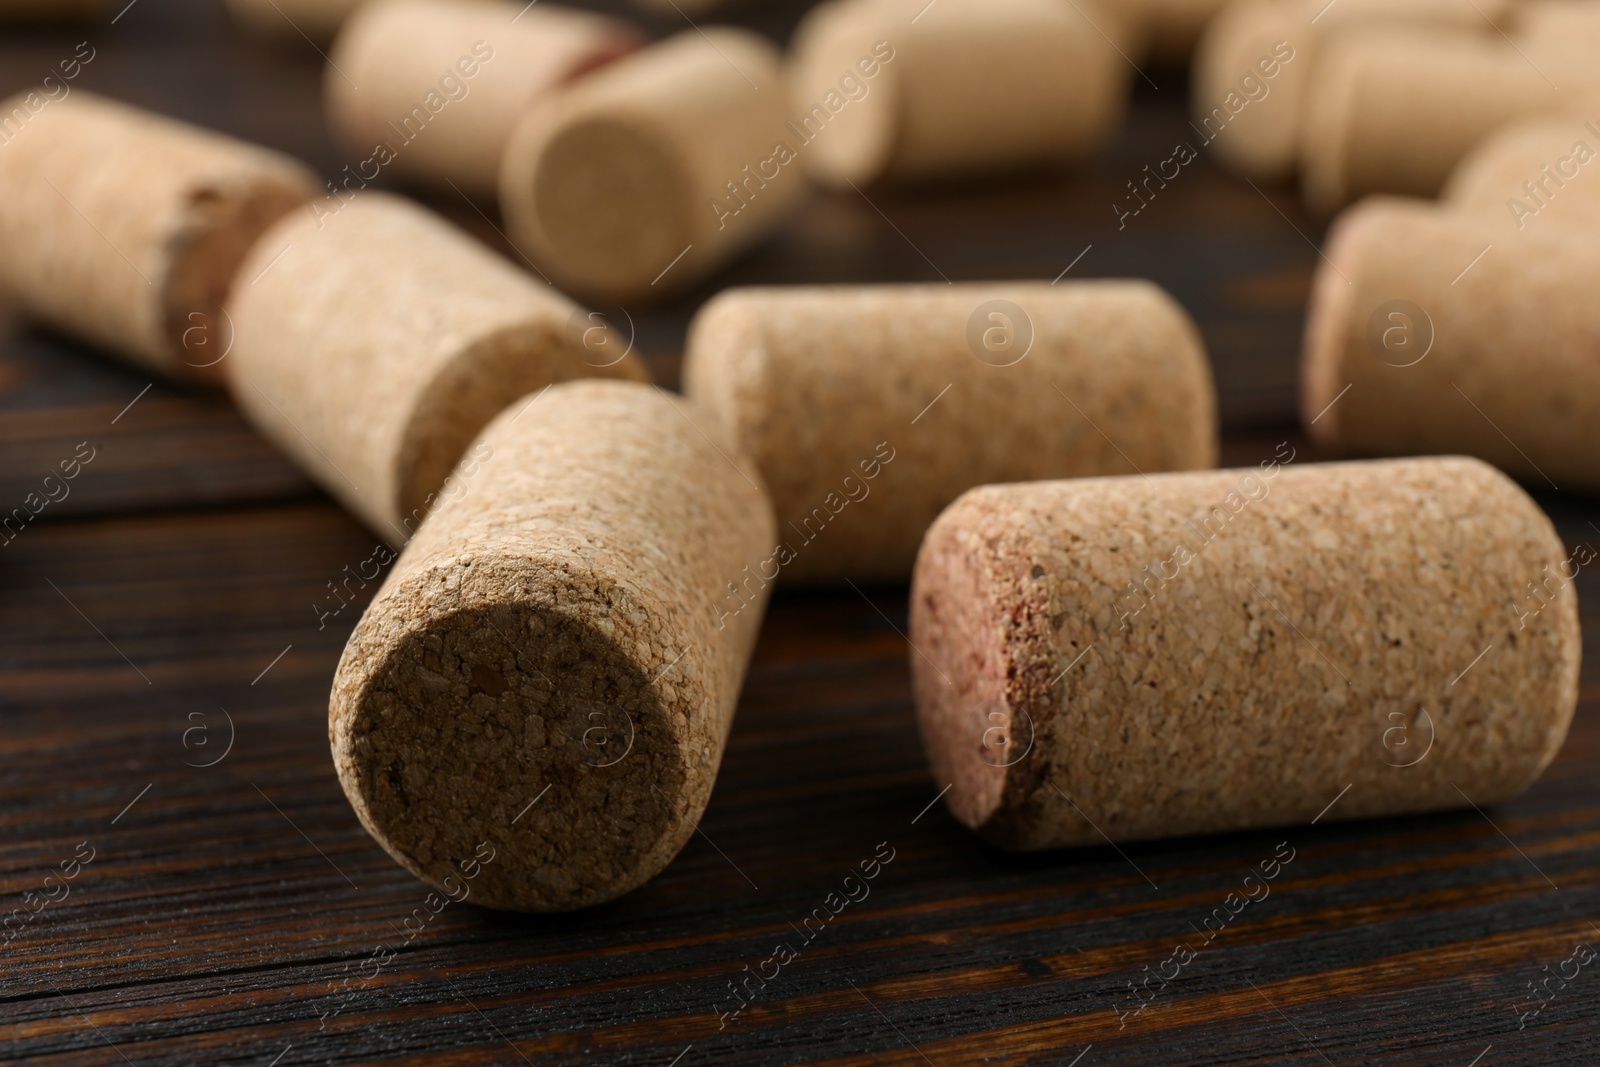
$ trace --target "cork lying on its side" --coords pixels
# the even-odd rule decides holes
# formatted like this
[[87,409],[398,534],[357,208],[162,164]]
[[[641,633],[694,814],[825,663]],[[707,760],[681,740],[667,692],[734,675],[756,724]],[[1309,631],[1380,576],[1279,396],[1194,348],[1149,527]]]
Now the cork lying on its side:
[[1575,117],[1553,118],[1510,126],[1483,140],[1454,171],[1441,197],[1448,206],[1483,218],[1501,220],[1508,235],[1533,227],[1538,233],[1559,234],[1573,223],[1592,225],[1600,222],[1600,110],[1595,118]]
[[1042,164],[1059,164],[1088,154],[1111,132],[1123,110],[1131,68],[1086,10],[1051,0],[943,0],[929,7],[923,0],[836,0],[813,9],[797,31],[790,77],[791,130],[802,165],[817,179],[842,188],[881,180],[910,181],[989,173]]
[[0,285],[27,314],[148,368],[179,379],[216,382],[222,378],[232,330],[220,310],[236,269],[258,236],[281,215],[312,197],[318,185],[311,172],[286,156],[76,90],[59,100],[31,109],[25,94],[0,103],[0,115],[11,119],[0,153]]
[[1139,280],[1088,282],[731,289],[708,303],[692,323],[683,374],[686,392],[759,464],[774,499],[782,542],[754,580],[784,576],[802,580],[902,580],[908,576],[924,531],[945,506],[972,486],[995,482],[1211,467],[1216,460],[1217,426],[1213,386],[1202,342],[1184,310],[1156,286]]
[[349,151],[363,157],[344,180],[367,181],[380,170],[473,192],[494,193],[504,150],[516,126],[535,105],[565,83],[638,47],[643,34],[620,20],[543,3],[531,6],[509,0],[377,0],[364,5],[339,36],[324,77],[325,103],[330,125]]
[[1600,279],[1600,247],[1588,233],[1541,232],[1533,226],[1512,238],[1500,220],[1484,220],[1417,201],[1373,197],[1346,212],[1335,222],[1313,288],[1302,360],[1301,411],[1309,433],[1325,446],[1364,454],[1463,453],[1481,457],[1533,484],[1600,488],[1600,361],[1595,360],[1595,339],[1600,336],[1600,303],[1592,298]]
[[994,486],[972,490],[939,518],[920,553],[911,603],[912,664],[919,722],[936,780],[956,818],[1006,848],[1038,849],[1302,823],[1493,804],[1511,798],[1534,781],[1560,748],[1576,704],[1580,646],[1573,567],[1550,521],[1516,484],[1477,460],[1454,458],[1292,466],[1293,452],[1249,470]]
[[1256,179],[1276,180],[1288,177],[1296,168],[1302,133],[1302,117],[1307,91],[1320,52],[1333,40],[1348,33],[1396,27],[1427,28],[1493,34],[1492,24],[1505,18],[1512,0],[1342,0],[1331,6],[1324,0],[1235,0],[1209,23],[1194,58],[1192,103],[1196,121],[1227,165]]
[[272,41],[288,43],[309,40],[322,46],[331,42],[346,19],[362,4],[363,0],[227,0],[227,6],[234,23],[247,32]]
[[235,332],[230,383],[237,402],[257,426],[377,532],[401,545],[413,534],[450,472],[483,426],[515,399],[551,383],[584,376],[647,377],[625,340],[611,335],[560,294],[525,274],[440,218],[401,198],[370,191],[348,202],[335,215],[298,211],[267,231],[245,265],[228,306]]
[[501,175],[501,207],[513,237],[563,289],[616,301],[651,298],[682,290],[766,235],[788,214],[804,193],[804,178],[796,173],[777,50],[763,38],[745,31],[716,27],[684,33],[644,49],[580,81],[526,117],[507,148]]
[[600,903],[637,887],[669,862],[693,832],[708,801],[764,606],[764,595],[734,614],[718,608],[725,582],[772,545],[773,519],[755,469],[685,402],[638,383],[586,382],[556,385],[524,415],[514,405],[491,424],[473,447],[491,454],[477,477],[463,480],[408,547],[354,631],[340,662],[330,704],[330,738],[341,783],[366,828],[403,866],[438,886],[484,845],[493,856],[472,884],[472,900],[491,907],[532,911],[564,910]]
[[1439,191],[1455,166],[1480,139],[1509,122],[1581,108],[1600,97],[1599,72],[1563,48],[1544,48],[1488,37],[1407,28],[1347,34],[1332,42],[1320,57],[1307,90],[1302,135],[1302,189],[1309,205],[1327,213],[1367,193],[1385,192],[1431,196]]

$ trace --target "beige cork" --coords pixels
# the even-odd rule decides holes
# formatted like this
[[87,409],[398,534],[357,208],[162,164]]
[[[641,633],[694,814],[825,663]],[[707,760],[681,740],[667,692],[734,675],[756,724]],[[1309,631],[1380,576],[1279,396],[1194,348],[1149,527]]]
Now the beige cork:
[[528,276],[443,220],[401,198],[369,191],[349,201],[335,214],[294,213],[266,233],[242,269],[228,308],[235,331],[230,383],[238,404],[259,428],[379,534],[403,545],[426,515],[450,472],[478,432],[512,400],[553,383],[586,376],[646,378],[642,365],[626,346],[557,292]]
[[162,374],[189,381],[220,382],[231,329],[220,311],[236,269],[260,233],[278,218],[315,194],[315,175],[286,156],[76,90],[59,100],[40,103],[23,93],[0,104],[0,285],[28,315]]
[[833,0],[814,9],[797,30],[790,73],[790,132],[804,168],[817,179],[834,186],[956,178],[1067,162],[1087,155],[1110,135],[1123,110],[1132,69],[1108,36],[1115,24],[1108,20],[1104,33],[1087,9],[1049,0],[894,0]]
[[1454,171],[1441,197],[1447,205],[1482,218],[1501,221],[1507,238],[1530,228],[1555,235],[1575,224],[1600,225],[1600,109],[1591,117],[1579,116],[1547,119],[1509,126],[1482,141]]
[[753,467],[683,400],[639,384],[588,382],[556,385],[524,414],[515,405],[493,421],[473,447],[488,454],[476,476],[454,480],[444,502],[406,550],[352,634],[335,677],[330,706],[330,738],[341,783],[367,830],[406,868],[438,886],[484,842],[497,853],[472,884],[472,900],[490,907],[531,911],[566,910],[604,902],[637,887],[665,866],[693,833],[710,795],[766,599],[761,591],[738,613],[719,609],[723,585],[773,544],[772,514]]
[[691,325],[683,375],[686,393],[758,464],[772,494],[779,521],[780,549],[760,575],[802,581],[905,580],[924,532],[944,507],[969,488],[986,483],[1212,467],[1217,456],[1217,418],[1210,370],[1198,332],[1181,307],[1157,287],[1143,281],[1088,281],[1055,285],[1025,282],[730,290],[708,303]]
[[1575,706],[1581,648],[1572,565],[1550,521],[1516,484],[1477,460],[1452,458],[1297,466],[1288,448],[1256,469],[982,487],[962,497],[933,527],[919,557],[911,604],[912,665],[919,723],[936,780],[956,818],[1006,848],[1040,849],[1446,809],[1503,802],[1533,783],[1562,745]]
[[509,0],[376,0],[363,6],[340,34],[324,78],[328,122],[348,152],[361,158],[354,171],[382,171],[469,192],[491,194],[496,190],[502,156],[515,127],[536,104],[565,83],[638,47],[642,34],[621,20],[543,3],[531,6]]
[[362,4],[363,0],[227,0],[227,6],[234,23],[247,33],[271,41],[290,44],[299,43],[302,48],[307,39],[320,46],[331,42],[346,19]]
[[1441,189],[1452,170],[1479,140],[1503,126],[1519,120],[1567,111],[1595,98],[1595,71],[1560,49],[1545,49],[1504,39],[1408,27],[1352,33],[1333,41],[1320,57],[1308,89],[1301,144],[1302,188],[1308,203],[1317,211],[1330,212],[1363,195],[1379,191],[1432,197]]
[[1600,305],[1592,297],[1600,271],[1600,248],[1588,233],[1539,232],[1535,226],[1513,237],[1502,221],[1477,218],[1414,201],[1374,197],[1340,215],[1325,249],[1327,260],[1314,281],[1302,363],[1302,415],[1313,438],[1328,446],[1369,455],[1462,452],[1480,457],[1537,486],[1600,488],[1600,361],[1595,360],[1595,339],[1600,336]]
[[1258,180],[1280,180],[1291,175],[1297,167],[1306,94],[1319,53],[1333,39],[1356,30],[1390,27],[1437,28],[1493,33],[1493,23],[1506,19],[1511,0],[1341,0],[1331,5],[1325,0],[1238,0],[1224,9],[1208,26],[1194,58],[1192,103],[1195,119],[1221,159],[1233,169]]
[[618,302],[657,297],[684,289],[765,236],[790,213],[804,193],[805,181],[794,165],[794,136],[785,126],[785,100],[778,53],[764,38],[739,30],[711,27],[687,32],[644,49],[592,75],[530,114],[513,136],[501,174],[501,206],[514,238],[565,289]]

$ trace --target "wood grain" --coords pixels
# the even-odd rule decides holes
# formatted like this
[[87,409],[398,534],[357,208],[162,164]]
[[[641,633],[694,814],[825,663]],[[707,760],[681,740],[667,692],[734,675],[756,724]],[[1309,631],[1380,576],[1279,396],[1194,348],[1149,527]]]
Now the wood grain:
[[[363,834],[336,784],[326,743],[326,695],[336,658],[371,585],[318,628],[343,569],[367,559],[374,542],[257,437],[219,397],[184,392],[13,321],[0,344],[0,510],[13,507],[82,440],[98,450],[72,489],[0,550],[0,916],[16,908],[86,841],[95,858],[0,951],[0,1061],[33,1064],[910,1064],[1588,1064],[1600,1059],[1600,972],[1589,966],[1520,1030],[1516,1005],[1581,942],[1600,943],[1600,675],[1585,672],[1582,707],[1562,755],[1530,793],[1497,809],[1345,824],[1332,813],[1314,827],[1027,856],[1002,855],[961,830],[935,801],[910,707],[904,588],[779,593],[765,625],[716,792],[699,834],[658,880],[614,904],[573,915],[518,918],[451,903],[409,942],[399,927],[428,894]],[[1093,167],[1064,177],[1024,176],[971,188],[817,197],[791,227],[702,290],[667,307],[630,309],[637,344],[663,382],[675,382],[684,329],[696,306],[726,283],[1055,277],[1083,253],[1068,276],[1152,276],[1200,321],[1220,386],[1227,463],[1253,463],[1286,438],[1312,458],[1292,424],[1297,342],[1320,229],[1286,188],[1252,189],[1199,160],[1121,231],[1111,204],[1186,132],[1182,72],[1151,70],[1127,129]],[[287,149],[332,175],[343,163],[316,111],[320,60],[309,48],[270,51],[236,39],[217,6],[194,0],[141,0],[114,24],[20,30],[0,40],[0,93],[27,86],[87,34],[99,50],[81,85]],[[895,852],[863,901],[845,907],[735,1020],[729,985],[765,960],[881,841]],[[1136,1017],[1131,992],[1282,841],[1296,852],[1266,899],[1245,909]],[[1541,495],[1569,542],[1600,539],[1593,497]],[[489,206],[430,196],[428,201],[512,256]],[[734,17],[780,36],[803,5],[770,3]],[[1585,616],[1600,606],[1600,584],[1578,577]]]

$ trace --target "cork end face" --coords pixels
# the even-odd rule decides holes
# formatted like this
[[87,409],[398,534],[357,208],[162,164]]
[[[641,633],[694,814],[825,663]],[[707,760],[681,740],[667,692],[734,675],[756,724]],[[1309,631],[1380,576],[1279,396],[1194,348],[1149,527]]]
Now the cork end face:
[[1309,301],[1300,368],[1300,419],[1309,437],[1320,446],[1336,450],[1342,446],[1340,415],[1335,401],[1345,386],[1343,365],[1350,338],[1352,307],[1357,289],[1350,279],[1357,268],[1361,208],[1354,208],[1337,219],[1325,244],[1326,261],[1318,264]]
[[1306,84],[1299,136],[1302,196],[1310,210],[1329,217],[1351,199],[1350,143],[1361,83],[1367,64],[1362,47],[1367,35],[1351,34],[1329,43],[1317,56],[1317,65]]
[[1432,206],[1402,197],[1369,196],[1336,217],[1324,246],[1324,259],[1316,273],[1308,309],[1301,361],[1300,418],[1309,437],[1320,446],[1336,451],[1349,450],[1348,416],[1353,407],[1343,395],[1363,373],[1360,361],[1395,361],[1400,350],[1389,333],[1407,330],[1408,317],[1421,311],[1400,298],[1376,307],[1369,305],[1372,257],[1413,226],[1418,213],[1432,212]]
[[874,183],[885,175],[894,152],[900,113],[899,68],[882,62],[873,49],[881,35],[870,6],[834,5],[821,6],[798,32],[798,45],[788,71],[790,106],[795,117],[789,128],[808,174],[821,183],[840,188]]
[[[536,912],[569,910],[603,903],[634,889],[667,865],[691,832],[705,799],[684,796],[691,789],[678,735],[683,712],[658,690],[600,625],[569,604],[482,603],[445,615],[430,615],[430,596],[413,586],[390,598],[379,624],[370,613],[353,637],[335,680],[329,737],[342,786],[367,830],[402,865],[441,890],[492,908]],[[584,576],[571,576],[575,599],[621,597],[618,590],[583,589]],[[423,586],[460,578],[435,572],[421,577]],[[528,581],[509,573],[489,577],[494,583]]]
[[938,788],[950,787],[945,799],[951,813],[968,828],[983,832],[1003,802],[1008,769],[1026,758],[1033,745],[1032,725],[1025,711],[1013,709],[1007,699],[1008,661],[1005,621],[994,588],[992,553],[975,527],[983,509],[971,492],[947,510],[926,537],[916,563],[912,584],[910,623],[913,682],[919,729]]
[[1195,124],[1232,169],[1261,181],[1286,179],[1295,169],[1304,81],[1312,60],[1308,46],[1302,38],[1292,59],[1284,63],[1274,48],[1295,36],[1295,16],[1288,6],[1271,0],[1228,5],[1207,27],[1194,56],[1191,95]]
[[174,370],[191,379],[221,385],[225,376],[224,362],[232,346],[233,328],[224,306],[238,270],[262,234],[282,217],[312,198],[315,190],[309,179],[301,184],[286,178],[260,177],[200,184],[190,189],[168,251],[173,266],[168,275],[162,305],[165,330],[171,344]]
[[573,288],[588,293],[619,296],[644,294],[652,283],[692,242],[692,226],[683,213],[685,204],[698,204],[674,152],[648,131],[608,116],[557,121],[548,129],[532,135],[516,150],[530,153],[523,182],[502,192],[513,204],[511,219],[519,221],[548,268]]

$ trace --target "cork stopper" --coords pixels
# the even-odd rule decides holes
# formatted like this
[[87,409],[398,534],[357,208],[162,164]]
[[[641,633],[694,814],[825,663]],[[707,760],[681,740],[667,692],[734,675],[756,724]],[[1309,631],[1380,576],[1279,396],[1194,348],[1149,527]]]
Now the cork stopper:
[[376,0],[363,6],[340,34],[325,75],[325,103],[329,124],[348,152],[363,160],[355,172],[385,170],[415,180],[490,195],[496,190],[501,161],[513,130],[529,111],[564,84],[637,48],[643,33],[620,20],[545,3],[529,5],[508,0]]
[[1559,91],[1507,41],[1412,28],[1353,33],[1332,41],[1318,61],[1308,94],[1302,139],[1302,186],[1305,199],[1316,210],[1329,213],[1360,196],[1379,191],[1431,197],[1440,190],[1454,166],[1482,137],[1510,121],[1569,108],[1580,96],[1577,85]]
[[1550,521],[1515,483],[1477,460],[1451,458],[1298,466],[1284,445],[1277,458],[1251,469],[991,486],[970,491],[936,522],[919,556],[911,604],[912,666],[920,727],[936,780],[956,818],[1005,848],[1037,849],[1229,831],[1308,822],[1429,811],[1505,801],[1534,782],[1563,742],[1576,704],[1580,643],[1572,564]]
[[486,424],[516,398],[558,381],[591,376],[647,379],[642,364],[625,345],[563,296],[527,275],[440,218],[411,202],[386,194],[366,191],[330,210],[320,201],[283,219],[264,235],[241,270],[228,309],[235,332],[229,383],[235,399],[254,424],[383,537],[404,545],[430,510],[452,469],[463,470],[477,462],[466,447]]
[[769,568],[787,581],[905,580],[924,533],[943,508],[969,488],[986,483],[1211,467],[1217,455],[1217,417],[1210,371],[1199,334],[1182,308],[1159,288],[1143,280],[733,289],[707,303],[691,324],[683,373],[686,393],[758,464],[769,487],[779,520],[780,550]]
[[635,888],[666,865],[692,834],[709,798],[767,595],[759,589],[739,612],[720,606],[727,581],[771,549],[774,521],[754,469],[690,405],[648,385],[583,381],[555,386],[523,414],[516,404],[491,423],[473,447],[488,453],[479,476],[462,479],[403,554],[353,633],[337,671],[330,704],[330,739],[341,783],[365,827],[399,863],[437,886],[484,842],[497,854],[473,884],[473,900],[495,908],[552,912],[598,904]]
[[1600,107],[1588,117],[1582,115],[1547,118],[1509,126],[1484,139],[1455,169],[1441,197],[1451,207],[1483,219],[1501,221],[1506,238],[1532,228],[1541,233],[1565,232],[1572,224],[1591,225],[1600,221],[1600,128]]
[[1594,278],[1600,278],[1600,254],[1587,232],[1530,226],[1510,240],[1504,223],[1415,201],[1372,197],[1342,214],[1325,249],[1326,261],[1314,283],[1302,361],[1302,416],[1313,436],[1329,447],[1370,455],[1462,453],[1478,456],[1536,486],[1600,487],[1600,444],[1595,428],[1600,422],[1600,367],[1594,359],[1594,338],[1600,335],[1600,307],[1590,297]]
[[1192,99],[1196,124],[1219,156],[1232,168],[1258,180],[1281,180],[1297,169],[1307,91],[1320,55],[1332,40],[1356,31],[1403,28],[1413,32],[1434,29],[1485,36],[1509,17],[1510,0],[1342,0],[1331,6],[1324,0],[1244,0],[1226,6],[1206,28],[1195,55]]
[[256,239],[272,222],[313,196],[317,182],[308,170],[286,156],[76,90],[54,102],[36,93],[19,94],[0,104],[0,284],[30,317],[178,380],[218,383],[232,331],[221,310],[236,269]]
[[1088,155],[1110,134],[1123,110],[1131,67],[1086,10],[1045,0],[943,0],[933,7],[913,0],[836,0],[814,8],[797,31],[790,71],[791,129],[802,164],[818,180],[840,187],[878,182],[930,180],[1059,164]]
[[761,37],[744,31],[714,27],[682,34],[646,48],[577,83],[526,118],[514,134],[501,173],[501,205],[513,237],[561,287],[616,302],[653,298],[684,289],[762,238],[789,214],[804,192],[804,180],[793,166],[793,135],[785,126],[785,100],[777,51]]

